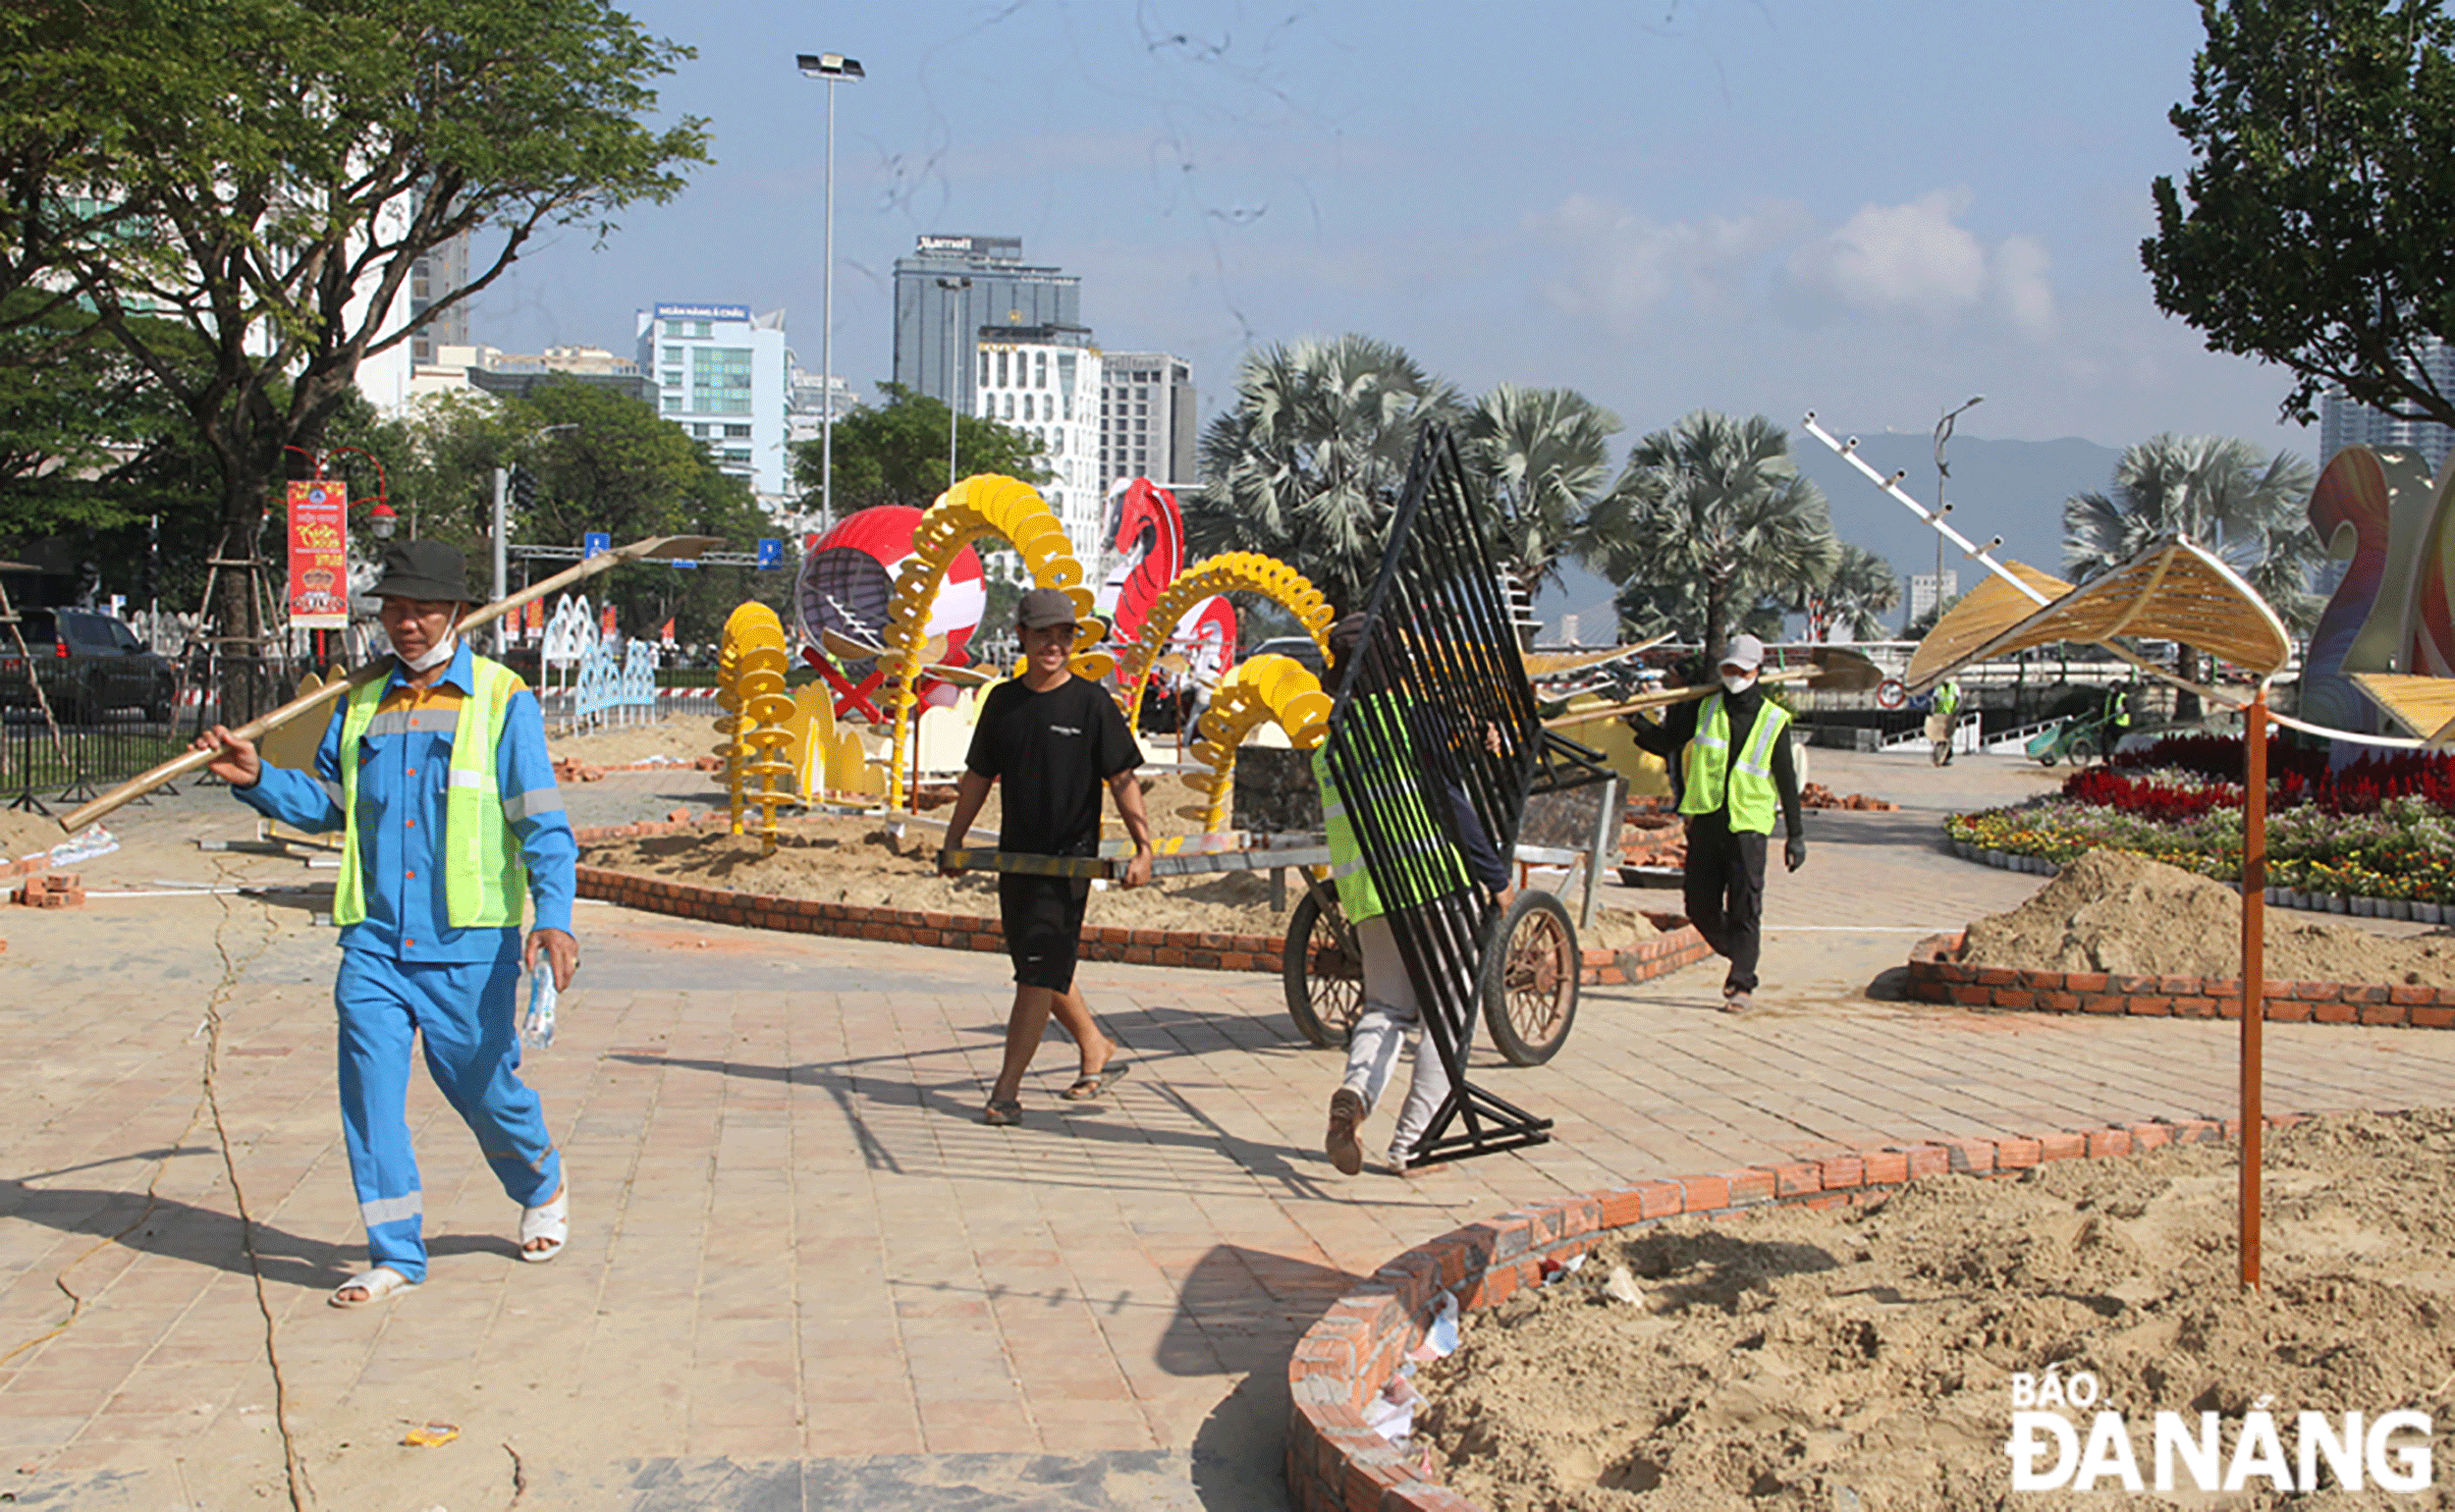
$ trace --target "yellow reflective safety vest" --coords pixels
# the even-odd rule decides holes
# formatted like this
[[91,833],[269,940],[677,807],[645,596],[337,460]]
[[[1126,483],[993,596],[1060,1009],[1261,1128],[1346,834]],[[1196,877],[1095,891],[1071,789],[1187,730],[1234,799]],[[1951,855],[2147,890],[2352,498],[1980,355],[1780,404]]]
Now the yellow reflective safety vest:
[[1720,809],[1727,780],[1728,826],[1733,833],[1771,834],[1780,801],[1771,766],[1776,741],[1786,736],[1790,713],[1768,698],[1761,704],[1744,751],[1731,761],[1729,717],[1724,693],[1717,692],[1704,700],[1695,733],[1686,746],[1680,814],[1692,817]]
[[1312,762],[1323,804],[1326,836],[1339,905],[1351,923],[1379,916],[1393,907],[1420,905],[1463,891],[1470,885],[1463,862],[1423,797],[1424,775],[1414,767],[1412,738],[1401,707],[1391,695],[1359,697],[1349,718],[1373,725],[1380,738],[1373,741],[1364,776],[1369,799],[1396,837],[1395,875],[1376,876],[1368,867],[1343,796],[1329,768],[1326,745],[1315,749]]
[[[493,660],[471,655],[473,690],[460,702],[448,771],[445,821],[438,858],[444,871],[448,920],[453,929],[517,927],[521,923],[528,880],[519,844],[505,817],[497,773],[497,752],[512,696],[524,685],[517,675]],[[367,915],[356,804],[360,743],[389,688],[390,678],[379,678],[352,691],[345,709],[339,751],[346,830],[332,921],[340,927],[363,922]]]

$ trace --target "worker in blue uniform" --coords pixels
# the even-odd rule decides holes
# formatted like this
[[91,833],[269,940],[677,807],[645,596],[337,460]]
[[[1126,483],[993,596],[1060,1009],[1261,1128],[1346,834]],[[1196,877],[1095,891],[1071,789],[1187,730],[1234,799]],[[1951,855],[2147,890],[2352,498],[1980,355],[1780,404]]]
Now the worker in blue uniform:
[[[307,832],[345,831],[334,910],[343,955],[335,986],[340,1091],[347,1152],[370,1249],[370,1266],[332,1293],[336,1307],[370,1304],[425,1279],[422,1190],[405,1110],[415,1037],[437,1087],[471,1130],[503,1189],[520,1208],[521,1259],[551,1261],[569,1234],[563,1167],[535,1092],[519,1079],[517,999],[520,970],[545,958],[558,990],[568,985],[579,959],[571,927],[577,847],[556,785],[537,700],[518,676],[461,642],[457,623],[471,602],[463,553],[438,541],[391,545],[374,590],[397,665],[345,699],[324,733],[310,773],[263,764],[252,744],[218,725],[195,742],[240,799],[267,817]],[[524,891],[534,901],[534,925],[523,951],[519,936]]]

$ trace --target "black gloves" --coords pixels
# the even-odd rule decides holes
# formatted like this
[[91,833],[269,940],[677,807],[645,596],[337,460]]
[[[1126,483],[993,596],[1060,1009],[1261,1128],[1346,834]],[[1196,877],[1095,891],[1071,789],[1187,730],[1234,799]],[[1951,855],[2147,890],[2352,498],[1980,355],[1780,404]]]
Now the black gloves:
[[1794,873],[1803,865],[1806,859],[1807,849],[1803,836],[1793,834],[1787,837],[1784,852],[1784,862],[1787,870]]

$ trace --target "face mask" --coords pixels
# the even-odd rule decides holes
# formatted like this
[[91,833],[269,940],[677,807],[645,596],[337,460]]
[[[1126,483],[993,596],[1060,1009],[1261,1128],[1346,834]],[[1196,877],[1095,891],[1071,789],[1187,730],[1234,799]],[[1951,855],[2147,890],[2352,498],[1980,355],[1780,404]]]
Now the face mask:
[[397,656],[410,673],[422,673],[447,663],[454,655],[457,649],[457,631],[447,634],[426,652],[414,659]]
[[1737,695],[1742,693],[1756,681],[1754,675],[1724,675],[1719,678],[1728,694]]

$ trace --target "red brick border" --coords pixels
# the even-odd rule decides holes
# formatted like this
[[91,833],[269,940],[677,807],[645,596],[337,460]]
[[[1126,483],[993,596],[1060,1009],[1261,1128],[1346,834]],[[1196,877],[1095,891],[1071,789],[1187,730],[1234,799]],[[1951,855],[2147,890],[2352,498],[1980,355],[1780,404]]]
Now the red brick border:
[[[1419,1467],[1365,1423],[1363,1410],[1420,1340],[1442,1293],[1453,1293],[1468,1312],[1497,1304],[1521,1287],[1540,1286],[1542,1265],[1583,1254],[1606,1233],[1647,1227],[1683,1214],[1722,1217],[1769,1206],[1873,1206],[1915,1178],[1956,1172],[1980,1176],[2007,1175],[2046,1161],[2141,1154],[2158,1147],[2237,1138],[2240,1120],[2190,1119],[2147,1122],[1999,1141],[1966,1140],[1908,1146],[1713,1174],[1642,1182],[1538,1204],[1451,1231],[1400,1255],[1336,1304],[1298,1339],[1287,1368],[1292,1403],[1284,1458],[1289,1499],[1299,1512],[1477,1512],[1477,1504],[1421,1476]],[[2310,1115],[2290,1114],[2265,1119],[2270,1128],[2291,1127]]]
[[[2018,1010],[2116,1015],[2239,1019],[2243,992],[2239,978],[2173,977],[1981,968],[1959,960],[1966,932],[1930,936],[1913,947],[1908,966],[1908,996],[1923,1001]],[[2264,1017],[2270,1022],[2349,1023],[2432,1029],[2455,1028],[2455,988],[2270,980],[2263,983]]]
[[[577,895],[648,911],[732,925],[956,949],[995,951],[1004,949],[1000,922],[990,917],[890,909],[745,892],[675,882],[582,864],[577,869]],[[1086,926],[1081,944],[1081,959],[1276,974],[1282,970],[1282,936]],[[1681,915],[1650,912],[1644,915],[1663,933],[1620,952],[1596,946],[1582,950],[1580,980],[1583,985],[1632,985],[1670,973],[1713,953],[1703,938]],[[687,821],[598,827],[577,831],[579,844],[687,832],[715,822]]]

